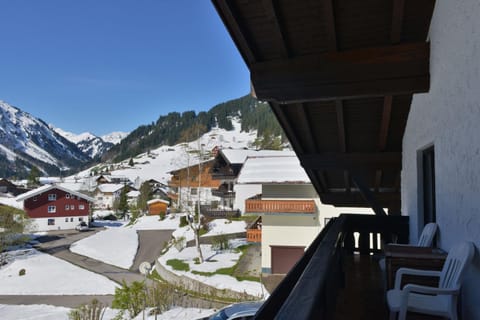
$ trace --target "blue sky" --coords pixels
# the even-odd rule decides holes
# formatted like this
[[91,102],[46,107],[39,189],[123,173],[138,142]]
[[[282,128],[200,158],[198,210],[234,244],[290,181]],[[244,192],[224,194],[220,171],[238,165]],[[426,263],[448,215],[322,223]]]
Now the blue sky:
[[248,93],[250,84],[248,71],[210,0],[0,0],[0,99],[65,130],[80,133],[86,131],[101,135],[114,131],[130,131],[142,124],[147,124],[157,120],[159,116],[172,111],[207,110],[216,104]]

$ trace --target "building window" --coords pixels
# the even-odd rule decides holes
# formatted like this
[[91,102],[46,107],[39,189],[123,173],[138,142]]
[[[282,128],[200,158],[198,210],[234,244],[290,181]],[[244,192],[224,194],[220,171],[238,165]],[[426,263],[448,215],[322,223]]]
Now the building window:
[[191,188],[191,195],[197,195],[198,193],[198,192],[197,188]]
[[70,208],[70,206],[69,205],[65,205],[65,209],[67,212]]
[[55,213],[56,211],[56,206],[48,206],[48,213]]
[[68,222],[69,219],[67,218],[65,218],[65,222]]
[[79,210],[84,210],[85,208],[86,207],[82,204],[79,205]]
[[70,210],[75,210],[75,205],[70,205]]
[[33,197],[33,201],[37,201],[39,199],[36,197],[37,196]]
[[48,194],[48,200],[51,201],[56,201],[57,197],[56,194]]
[[83,218],[81,217],[79,217],[78,221],[82,222],[83,220]]
[[55,225],[55,219],[48,219],[47,223],[49,224],[47,225]]
[[71,219],[70,217],[70,222],[73,222],[74,220],[73,216]]
[[65,196],[66,199],[70,199],[70,194],[67,193]]

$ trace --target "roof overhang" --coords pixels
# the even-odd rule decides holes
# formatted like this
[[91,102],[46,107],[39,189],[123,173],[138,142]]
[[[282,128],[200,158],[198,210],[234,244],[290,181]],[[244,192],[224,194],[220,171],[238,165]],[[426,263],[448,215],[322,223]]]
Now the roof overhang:
[[382,213],[384,208],[389,208],[391,212],[400,212],[400,179],[403,137],[413,94],[429,91],[429,45],[426,41],[435,0],[370,0],[358,1],[336,0],[211,0],[218,12],[250,71],[252,90],[258,99],[268,101],[317,191],[323,203],[339,206],[372,206],[377,213]]

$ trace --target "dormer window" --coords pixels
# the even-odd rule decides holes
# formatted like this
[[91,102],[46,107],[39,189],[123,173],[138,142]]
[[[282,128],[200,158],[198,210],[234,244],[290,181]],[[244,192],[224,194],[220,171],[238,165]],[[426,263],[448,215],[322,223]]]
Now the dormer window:
[[48,200],[51,201],[56,201],[57,199],[57,195],[55,194],[48,194]]
[[66,193],[65,197],[66,199],[70,199],[70,194],[68,193]]

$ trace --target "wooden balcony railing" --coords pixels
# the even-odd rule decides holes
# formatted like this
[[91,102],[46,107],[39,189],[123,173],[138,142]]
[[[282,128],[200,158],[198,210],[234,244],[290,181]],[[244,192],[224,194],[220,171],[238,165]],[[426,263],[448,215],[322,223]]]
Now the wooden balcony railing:
[[267,200],[247,199],[245,202],[245,212],[248,213],[311,213],[315,213],[315,202],[312,200]]
[[262,230],[260,229],[247,229],[247,241],[250,242],[261,242],[262,236]]
[[342,255],[354,252],[367,255],[380,249],[378,238],[385,240],[396,238],[399,243],[405,243],[408,239],[408,216],[384,216],[345,214],[331,220],[323,229],[307,250],[303,256],[290,271],[265,302],[256,314],[254,319],[295,319],[299,320],[322,319],[335,319],[336,298],[338,289],[345,285],[342,261]]

